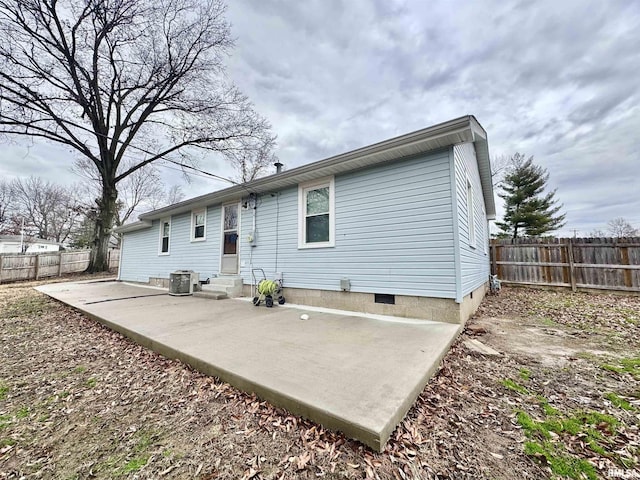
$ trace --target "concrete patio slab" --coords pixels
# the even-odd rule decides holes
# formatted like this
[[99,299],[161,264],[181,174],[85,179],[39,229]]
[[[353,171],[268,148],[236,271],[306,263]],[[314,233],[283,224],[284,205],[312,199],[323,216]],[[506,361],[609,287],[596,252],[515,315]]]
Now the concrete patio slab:
[[[245,391],[252,392],[275,405],[344,433],[379,451],[383,449],[386,442],[435,371],[461,326],[432,322],[391,321],[293,308],[254,307],[251,303],[233,299],[214,301],[202,298],[169,296],[165,291],[113,282],[77,282],[44,285],[36,289],[77,309],[160,354],[183,361],[201,372],[215,376]],[[302,313],[308,313],[309,320],[301,320]]]

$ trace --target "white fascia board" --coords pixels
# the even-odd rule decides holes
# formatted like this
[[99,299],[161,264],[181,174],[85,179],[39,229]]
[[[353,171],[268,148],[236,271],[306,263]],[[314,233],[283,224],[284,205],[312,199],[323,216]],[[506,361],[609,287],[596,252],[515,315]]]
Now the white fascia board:
[[443,148],[459,143],[470,142],[486,133],[474,117],[470,115],[462,117],[335,156],[276,174],[190,199],[140,215],[140,220],[149,221],[187,212],[196,209],[240,199],[252,193],[263,193],[293,186],[318,178],[347,172],[416,155]]
[[153,225],[151,221],[137,221],[132,223],[121,226],[114,229],[114,233],[126,233],[149,228]]

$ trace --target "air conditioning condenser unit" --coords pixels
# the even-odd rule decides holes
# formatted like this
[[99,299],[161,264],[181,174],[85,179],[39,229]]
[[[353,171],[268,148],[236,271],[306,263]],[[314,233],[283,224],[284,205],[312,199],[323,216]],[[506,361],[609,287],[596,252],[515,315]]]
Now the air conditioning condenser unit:
[[199,284],[199,273],[188,270],[180,270],[170,273],[169,290],[169,294],[176,296],[192,295],[195,287]]

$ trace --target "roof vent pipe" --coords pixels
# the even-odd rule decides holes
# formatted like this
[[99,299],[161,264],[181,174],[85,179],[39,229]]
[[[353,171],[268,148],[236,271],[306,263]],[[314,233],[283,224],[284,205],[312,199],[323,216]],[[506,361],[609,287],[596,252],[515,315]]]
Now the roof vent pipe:
[[276,174],[280,174],[282,171],[283,164],[279,161],[274,164],[274,165],[276,168]]

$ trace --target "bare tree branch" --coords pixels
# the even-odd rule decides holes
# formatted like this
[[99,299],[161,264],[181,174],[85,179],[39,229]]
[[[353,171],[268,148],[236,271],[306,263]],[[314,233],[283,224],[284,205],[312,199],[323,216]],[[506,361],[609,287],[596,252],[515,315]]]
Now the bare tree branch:
[[[248,99],[226,80],[223,61],[233,43],[225,16],[226,5],[219,0],[0,0],[0,135],[35,136],[70,147],[86,159],[100,185],[95,228],[93,272],[105,268],[108,242],[117,210],[119,184],[157,160],[179,156],[181,163],[195,164],[199,151],[218,152],[235,164],[240,157],[257,167],[268,159],[275,140],[265,119],[257,114]],[[260,173],[258,169],[247,170],[248,179]]]
[[34,236],[44,239],[51,240],[61,243],[66,241],[83,211],[77,198],[73,193],[73,189],[69,189],[35,177],[31,177],[27,179],[17,179],[10,183],[11,193],[14,199],[13,216],[23,219],[27,231]]
[[639,235],[639,231],[630,224],[627,220],[622,217],[618,217],[611,220],[607,223],[607,230],[612,237],[616,237],[620,238],[625,237],[634,237]]

